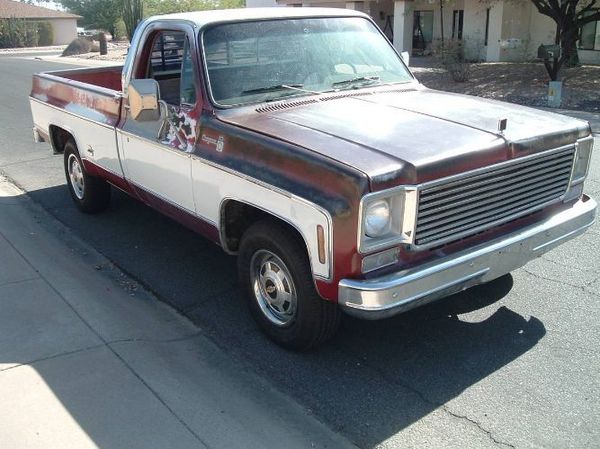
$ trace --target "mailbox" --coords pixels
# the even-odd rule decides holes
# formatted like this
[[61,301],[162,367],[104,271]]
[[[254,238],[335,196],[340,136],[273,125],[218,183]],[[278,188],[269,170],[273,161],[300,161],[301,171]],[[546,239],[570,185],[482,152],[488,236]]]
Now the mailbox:
[[540,45],[538,48],[538,58],[546,60],[548,59],[559,58],[561,52],[560,45],[555,44],[553,45]]

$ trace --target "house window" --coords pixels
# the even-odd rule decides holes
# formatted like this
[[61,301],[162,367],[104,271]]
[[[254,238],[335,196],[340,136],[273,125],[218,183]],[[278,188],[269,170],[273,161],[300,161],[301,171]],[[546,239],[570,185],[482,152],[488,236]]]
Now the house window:
[[463,30],[464,10],[454,10],[453,12],[452,35],[452,39],[456,39],[461,40],[462,38]]
[[[600,22],[596,21],[585,24],[582,28],[581,33],[581,38],[579,42],[579,48],[583,50],[600,50]],[[595,14],[598,11],[589,11],[586,15]]]
[[485,31],[484,46],[487,46],[488,44],[489,33],[490,15],[490,8],[487,8],[486,11],[486,16]]

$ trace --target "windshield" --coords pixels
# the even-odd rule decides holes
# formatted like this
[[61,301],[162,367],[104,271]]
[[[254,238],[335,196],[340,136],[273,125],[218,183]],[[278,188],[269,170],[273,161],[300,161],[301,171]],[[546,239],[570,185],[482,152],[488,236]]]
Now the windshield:
[[277,100],[292,96],[310,95],[327,91],[351,89],[382,84],[397,83],[412,81],[412,76],[388,42],[370,21],[359,17],[344,18],[312,18],[245,22],[217,25],[204,31],[202,36],[211,91],[214,101],[220,105],[234,105]]

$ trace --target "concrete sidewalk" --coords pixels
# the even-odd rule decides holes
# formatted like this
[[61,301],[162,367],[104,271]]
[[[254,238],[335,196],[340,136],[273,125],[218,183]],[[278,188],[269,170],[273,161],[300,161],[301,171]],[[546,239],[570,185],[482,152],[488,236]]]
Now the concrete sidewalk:
[[161,448],[343,448],[355,447],[316,420],[304,409],[227,355],[204,336],[200,330],[146,292],[112,266],[110,262],[77,239],[13,185],[0,176],[0,445],[7,449],[20,448]]

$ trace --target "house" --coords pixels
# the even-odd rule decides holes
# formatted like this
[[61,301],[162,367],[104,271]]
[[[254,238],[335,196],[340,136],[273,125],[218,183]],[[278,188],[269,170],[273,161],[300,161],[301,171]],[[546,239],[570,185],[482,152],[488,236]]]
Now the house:
[[52,25],[54,37],[53,45],[58,45],[67,44],[77,37],[77,20],[82,17],[77,15],[50,9],[12,0],[0,0],[0,19],[22,19],[37,22],[44,21],[48,22]]
[[[554,44],[555,23],[548,17],[539,13],[530,0],[385,0],[340,2],[336,0],[253,0],[247,0],[247,7],[260,6],[304,6],[335,7],[359,10],[370,15],[392,42],[398,51],[408,51],[413,54],[426,54],[431,51],[432,42],[442,37],[442,22],[444,38],[462,39],[467,58],[475,60],[491,61],[524,61],[536,58],[539,45]],[[582,63],[600,64],[600,22],[595,22],[584,26],[579,44],[579,58]]]

